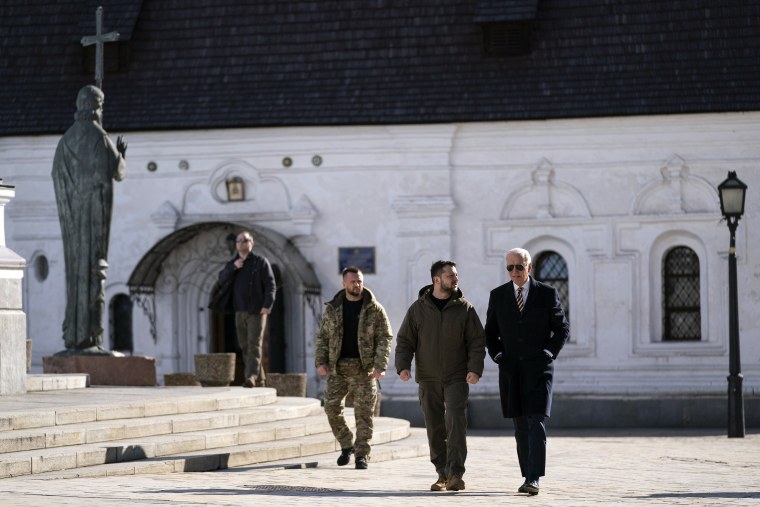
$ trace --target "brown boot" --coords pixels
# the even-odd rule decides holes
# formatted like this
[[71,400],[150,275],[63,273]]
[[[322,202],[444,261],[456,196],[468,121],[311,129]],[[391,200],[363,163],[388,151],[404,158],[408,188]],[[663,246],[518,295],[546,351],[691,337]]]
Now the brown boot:
[[455,476],[450,476],[446,482],[446,491],[459,491],[465,489],[465,483],[461,477]]
[[439,476],[436,482],[431,485],[430,490],[433,491],[444,491],[446,488],[446,479],[443,477]]

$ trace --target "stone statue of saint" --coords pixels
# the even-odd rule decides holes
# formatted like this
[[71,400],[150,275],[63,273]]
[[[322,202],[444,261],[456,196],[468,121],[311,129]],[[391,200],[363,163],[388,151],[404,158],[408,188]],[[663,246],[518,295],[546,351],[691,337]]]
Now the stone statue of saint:
[[103,348],[104,287],[113,199],[113,180],[123,180],[127,145],[119,136],[115,146],[102,127],[104,95],[99,88],[89,85],[82,88],[77,95],[75,122],[60,139],[55,153],[52,174],[64,248],[67,296],[63,333],[66,350],[62,353],[108,353]]

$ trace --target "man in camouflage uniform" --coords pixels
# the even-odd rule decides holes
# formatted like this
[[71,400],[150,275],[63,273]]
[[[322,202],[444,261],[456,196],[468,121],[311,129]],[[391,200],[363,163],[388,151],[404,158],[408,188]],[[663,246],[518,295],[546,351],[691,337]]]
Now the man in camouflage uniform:
[[[326,306],[316,340],[315,365],[320,376],[328,375],[324,398],[324,408],[333,432],[342,449],[336,464],[343,466],[349,463],[351,454],[355,454],[355,469],[367,469],[373,428],[373,417],[377,396],[377,380],[383,378],[389,361],[390,348],[393,335],[388,317],[383,306],[379,304],[370,290],[363,287],[363,274],[357,267],[347,267],[342,274],[344,286]],[[345,398],[349,392],[353,395],[356,426],[356,440],[347,425],[344,416]]]

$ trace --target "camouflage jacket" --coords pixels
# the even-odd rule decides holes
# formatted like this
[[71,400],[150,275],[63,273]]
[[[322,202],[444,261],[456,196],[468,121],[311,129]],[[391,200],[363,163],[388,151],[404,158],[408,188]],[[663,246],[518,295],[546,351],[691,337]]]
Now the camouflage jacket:
[[[363,303],[359,316],[358,333],[358,345],[361,363],[368,373],[376,369],[383,371],[387,369],[393,335],[390,323],[384,308],[379,304],[370,290],[363,288]],[[326,305],[316,339],[315,367],[326,364],[333,372],[341,352],[343,336],[343,301],[345,297],[345,290],[341,290]]]

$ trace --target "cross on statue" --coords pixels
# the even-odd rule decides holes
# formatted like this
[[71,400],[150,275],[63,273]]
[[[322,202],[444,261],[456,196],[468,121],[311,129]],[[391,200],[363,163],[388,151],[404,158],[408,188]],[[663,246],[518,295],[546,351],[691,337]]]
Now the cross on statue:
[[102,90],[103,70],[103,47],[105,42],[117,41],[120,36],[118,32],[110,32],[106,34],[102,34],[102,19],[103,7],[99,6],[96,11],[96,34],[93,36],[86,36],[81,39],[81,43],[84,47],[94,44],[96,45],[95,78],[98,87]]

